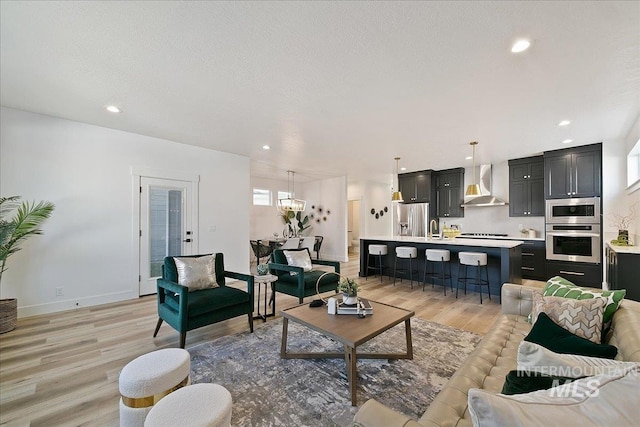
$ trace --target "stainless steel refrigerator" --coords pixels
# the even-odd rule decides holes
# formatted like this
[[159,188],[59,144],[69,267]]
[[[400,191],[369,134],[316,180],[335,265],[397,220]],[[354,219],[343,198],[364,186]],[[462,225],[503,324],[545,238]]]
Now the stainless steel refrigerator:
[[393,232],[394,236],[403,236],[424,237],[428,234],[429,220],[429,203],[416,203],[410,204],[394,203],[393,210]]

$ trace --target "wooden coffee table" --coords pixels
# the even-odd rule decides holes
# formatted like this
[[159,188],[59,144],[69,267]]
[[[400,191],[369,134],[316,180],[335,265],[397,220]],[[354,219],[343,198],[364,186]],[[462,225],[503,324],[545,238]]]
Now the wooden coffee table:
[[[280,311],[280,314],[283,318],[283,330],[281,348],[281,358],[286,359],[345,358],[352,406],[356,406],[357,398],[356,388],[357,384],[356,359],[413,359],[410,318],[416,314],[412,311],[376,302],[370,301],[373,308],[373,314],[360,319],[357,315],[328,315],[326,306],[311,308],[306,304]],[[344,344],[344,352],[321,352],[303,353],[287,352],[288,320],[294,321]],[[406,353],[357,353],[355,348],[402,322],[405,322],[406,348]]]

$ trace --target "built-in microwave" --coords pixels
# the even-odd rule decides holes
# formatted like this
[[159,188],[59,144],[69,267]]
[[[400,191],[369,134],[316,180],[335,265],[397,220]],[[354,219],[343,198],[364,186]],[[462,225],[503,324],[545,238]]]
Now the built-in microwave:
[[546,207],[545,218],[547,224],[600,224],[600,197],[592,197],[589,198],[553,199],[546,201]]
[[578,262],[593,263],[599,264],[601,260],[601,249],[600,224],[546,224],[546,256],[547,260],[554,260]]

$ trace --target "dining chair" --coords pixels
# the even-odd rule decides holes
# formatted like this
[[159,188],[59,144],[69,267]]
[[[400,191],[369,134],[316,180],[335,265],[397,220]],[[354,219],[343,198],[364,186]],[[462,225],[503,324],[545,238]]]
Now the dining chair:
[[316,252],[316,259],[319,259],[319,255],[323,240],[323,236],[315,236],[315,242],[313,250]]
[[300,238],[288,238],[279,249],[298,249],[300,244]]
[[300,248],[306,248],[308,249],[310,253],[312,253],[314,248],[315,243],[315,239],[314,235],[309,237],[305,237],[301,238],[300,244]]

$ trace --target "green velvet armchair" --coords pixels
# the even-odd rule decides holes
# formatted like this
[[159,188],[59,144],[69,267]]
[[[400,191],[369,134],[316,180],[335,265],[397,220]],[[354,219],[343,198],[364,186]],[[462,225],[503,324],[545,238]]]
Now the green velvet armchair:
[[[247,315],[251,332],[253,332],[254,286],[254,280],[253,276],[224,270],[223,253],[217,253],[215,260],[216,281],[220,287],[198,290],[189,292],[187,287],[178,284],[178,274],[175,262],[173,257],[164,257],[163,276],[157,280],[158,322],[153,336],[156,337],[162,322],[165,321],[180,333],[180,347],[185,348],[186,332],[195,329],[242,315]],[[247,291],[225,285],[225,277],[241,280],[247,282]],[[191,257],[198,257],[206,255],[196,255]]]
[[[319,270],[313,270],[307,273],[300,267],[288,265],[286,257],[283,250],[277,249],[272,253],[269,267],[272,274],[276,275],[278,279],[275,283],[275,291],[298,297],[300,304],[305,297],[330,291],[336,291],[337,285],[339,281],[340,266],[340,262],[321,260],[311,260],[312,265],[319,265],[332,266],[337,274],[326,274],[321,280],[316,291],[316,281],[327,271]],[[309,252],[307,248],[301,248],[296,251],[305,251]],[[291,271],[298,274],[291,275]]]

